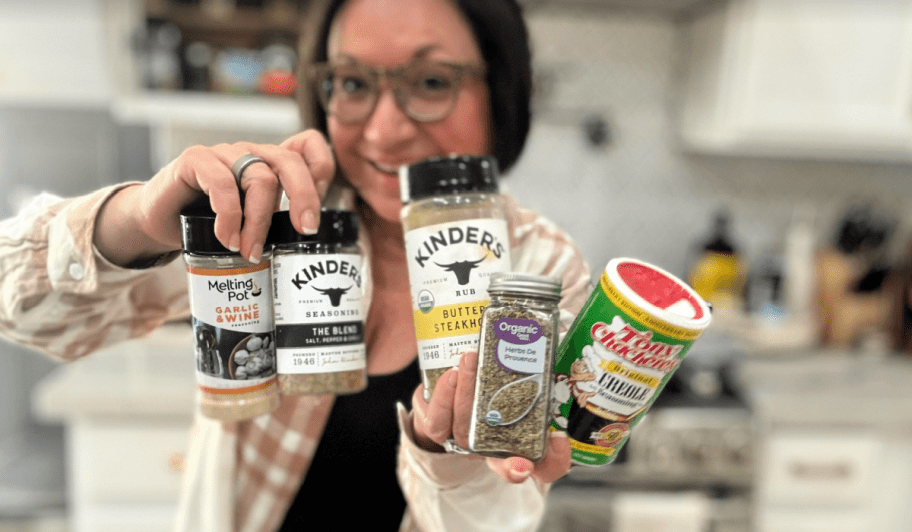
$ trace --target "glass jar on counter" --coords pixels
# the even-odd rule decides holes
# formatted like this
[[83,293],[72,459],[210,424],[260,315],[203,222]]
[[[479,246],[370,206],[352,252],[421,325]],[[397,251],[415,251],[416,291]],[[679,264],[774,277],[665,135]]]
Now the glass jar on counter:
[[276,349],[280,392],[284,395],[319,394],[347,394],[359,392],[367,386],[366,351],[363,336],[364,309],[362,299],[362,256],[357,245],[358,231],[356,214],[349,211],[322,209],[317,234],[301,235],[292,225],[288,211],[274,213],[267,240],[272,247],[272,271],[276,333]]
[[518,455],[538,462],[544,455],[547,444],[554,357],[559,334],[559,302],[561,298],[561,281],[555,278],[519,273],[501,273],[492,275],[488,292],[492,300],[483,313],[479,343],[479,357],[469,435],[469,451],[481,455],[501,458]]

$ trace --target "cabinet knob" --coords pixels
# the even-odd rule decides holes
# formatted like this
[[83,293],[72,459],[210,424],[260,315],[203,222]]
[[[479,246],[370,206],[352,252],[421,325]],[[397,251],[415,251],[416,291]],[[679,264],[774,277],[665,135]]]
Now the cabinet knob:
[[177,472],[183,472],[186,467],[186,462],[185,458],[182,454],[178,453],[174,453],[169,456],[168,461],[168,465],[170,470]]

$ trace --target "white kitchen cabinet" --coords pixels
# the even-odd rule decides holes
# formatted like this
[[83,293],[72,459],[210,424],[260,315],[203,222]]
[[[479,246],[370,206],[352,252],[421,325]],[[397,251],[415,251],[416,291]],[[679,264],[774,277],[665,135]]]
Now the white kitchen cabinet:
[[72,420],[68,425],[67,440],[69,467],[69,485],[71,509],[70,526],[74,532],[131,531],[165,532],[174,529],[178,498],[189,435],[189,419],[144,419],[90,418]]
[[688,151],[715,154],[871,161],[912,161],[912,0],[729,0],[701,13],[686,23],[682,45],[684,66],[679,91],[678,124],[681,144]]
[[146,338],[132,340],[106,348],[84,358],[58,367],[37,384],[32,396],[33,410],[39,419],[64,423],[65,431],[67,473],[68,524],[70,532],[167,532],[173,529],[196,401],[196,389],[192,333],[188,324],[176,324],[159,328]]
[[824,511],[783,511],[764,513],[758,517],[755,528],[759,532],[868,532],[880,529],[872,528],[869,516],[857,510],[836,510],[831,509]]
[[755,532],[813,532],[821,531],[869,532],[906,532],[912,529],[912,429],[912,395],[907,384],[912,377],[912,362],[905,356],[864,357],[852,352],[821,351],[816,353],[781,352],[768,357],[748,359],[740,368],[740,381],[746,384],[746,399],[754,416],[759,437],[753,507]]
[[863,532],[871,531],[898,532],[909,530],[912,520],[908,507],[912,469],[912,445],[908,435],[877,433],[860,420],[856,426],[810,426],[773,431],[764,441],[759,473],[757,478],[755,528],[759,532],[805,532],[830,531]]
[[876,475],[881,464],[882,446],[874,434],[858,434],[853,431],[827,433],[823,431],[813,432],[782,431],[772,434],[766,439],[763,460],[766,466],[759,470],[758,496],[764,505],[789,508],[798,507],[815,507],[837,509],[859,508],[870,506],[877,483]]

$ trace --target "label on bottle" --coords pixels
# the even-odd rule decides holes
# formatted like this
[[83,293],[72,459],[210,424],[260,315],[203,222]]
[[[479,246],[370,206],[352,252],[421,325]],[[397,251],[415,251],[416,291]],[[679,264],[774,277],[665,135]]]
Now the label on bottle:
[[456,365],[464,352],[478,350],[478,339],[483,311],[490,301],[487,290],[492,273],[508,272],[511,268],[508,227],[505,220],[488,218],[449,222],[409,230],[405,236],[405,241],[420,366],[422,370],[443,369]]
[[274,348],[273,305],[269,271],[270,265],[268,261],[261,264],[229,269],[207,269],[188,266],[189,294],[197,364],[197,381],[201,390],[211,393],[228,394],[246,393],[265,388],[274,382],[276,371]]
[[631,429],[641,420],[680,364],[689,348],[709,323],[709,308],[692,289],[675,277],[656,267],[631,259],[616,259],[611,261],[558,348],[555,366],[555,396],[563,400],[551,423],[551,431],[566,428],[571,446],[571,458],[574,463],[584,465],[603,465],[612,462],[627,440]]
[[524,373],[535,374],[543,372],[549,343],[549,339],[543,335],[543,326],[534,320],[511,318],[500,318],[494,322],[494,331],[497,341],[496,355],[498,363],[504,368],[510,371]]
[[275,301],[276,346],[279,374],[329,373],[364,369],[366,365],[366,353],[363,338],[364,312],[362,298],[361,257],[357,254],[295,254],[273,256],[273,277]]

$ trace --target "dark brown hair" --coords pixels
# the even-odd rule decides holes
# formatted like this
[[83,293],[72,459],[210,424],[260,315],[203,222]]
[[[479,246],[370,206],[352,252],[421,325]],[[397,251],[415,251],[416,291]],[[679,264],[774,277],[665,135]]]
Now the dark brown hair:
[[[469,23],[485,61],[490,99],[492,138],[492,154],[497,158],[501,172],[506,172],[519,159],[529,133],[532,77],[531,55],[527,28],[519,4],[514,0],[452,0]],[[308,5],[299,51],[298,98],[302,124],[319,130],[328,136],[326,117],[310,80],[306,79],[304,65],[327,61],[327,42],[332,20],[347,0],[313,0]]]

